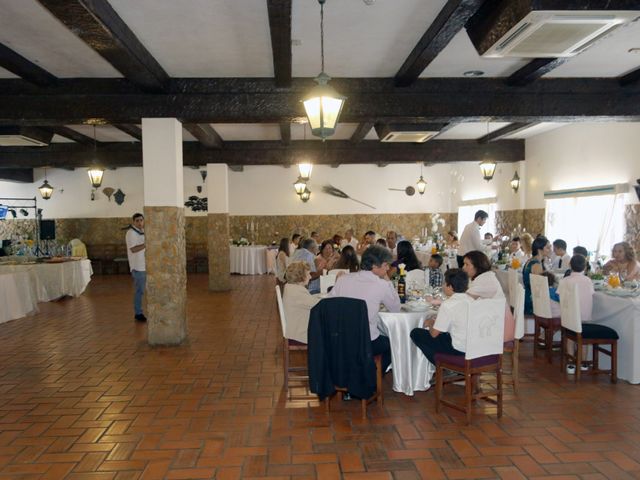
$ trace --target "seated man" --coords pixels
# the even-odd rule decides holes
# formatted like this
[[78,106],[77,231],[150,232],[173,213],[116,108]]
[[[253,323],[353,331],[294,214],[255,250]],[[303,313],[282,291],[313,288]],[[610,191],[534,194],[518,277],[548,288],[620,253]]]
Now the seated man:
[[577,254],[572,257],[570,261],[571,271],[570,275],[561,280],[558,289],[558,294],[562,299],[563,291],[575,284],[578,286],[578,295],[580,308],[581,318],[583,322],[591,320],[592,316],[593,299],[594,289],[592,281],[585,274],[586,267],[587,263],[586,259],[583,255]]
[[365,251],[372,246],[375,245],[376,239],[376,233],[370,230],[366,232],[362,240],[356,249],[357,255],[362,256]]
[[516,236],[511,239],[509,249],[511,260],[517,259],[522,267],[527,262],[527,256],[525,252],[521,249],[520,237]]
[[361,262],[360,271],[343,275],[338,278],[334,287],[328,295],[332,297],[346,297],[364,300],[367,304],[373,355],[382,354],[383,373],[391,363],[390,343],[388,337],[381,335],[378,329],[379,316],[378,311],[381,303],[385,306],[389,312],[400,312],[400,300],[398,295],[387,275],[392,258],[388,249],[373,244],[364,252]]
[[319,278],[321,274],[316,268],[315,257],[318,252],[318,247],[316,242],[312,238],[308,238],[303,240],[299,248],[294,253],[291,258],[291,262],[301,261],[306,263],[309,265],[311,274],[311,280],[308,285],[308,289],[311,294],[320,293],[320,282]]
[[561,239],[556,239],[553,243],[553,248],[554,256],[552,262],[552,270],[566,270],[569,266],[571,257],[568,254],[566,250],[567,249],[567,245],[565,241]]
[[428,267],[428,274],[427,283],[430,287],[435,288],[442,287],[444,278],[441,268],[443,262],[443,258],[440,254],[435,254],[430,256]]
[[432,318],[425,321],[425,327],[430,329],[417,328],[411,331],[410,337],[431,363],[435,365],[435,354],[440,353],[455,355],[464,355],[467,334],[466,327],[467,318],[455,318],[455,308],[462,303],[469,303],[474,301],[472,297],[465,293],[469,284],[469,277],[462,269],[450,269],[445,274],[444,294],[448,297],[441,305],[435,320]]
[[341,240],[340,247],[341,249],[348,245],[351,245],[355,250],[357,247],[359,242],[358,241],[354,236],[354,231],[353,229],[349,229],[345,231],[345,235]]
[[387,232],[386,237],[386,246],[391,250],[393,257],[397,256],[397,249],[398,237],[396,232],[392,230],[391,230]]

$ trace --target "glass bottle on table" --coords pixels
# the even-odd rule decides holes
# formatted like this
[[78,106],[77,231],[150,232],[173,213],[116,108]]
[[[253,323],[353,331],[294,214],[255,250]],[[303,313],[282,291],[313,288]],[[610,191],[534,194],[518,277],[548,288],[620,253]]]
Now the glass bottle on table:
[[399,268],[400,271],[398,280],[397,289],[398,295],[402,304],[406,303],[406,297],[407,299],[406,290],[406,278],[405,265],[400,263]]

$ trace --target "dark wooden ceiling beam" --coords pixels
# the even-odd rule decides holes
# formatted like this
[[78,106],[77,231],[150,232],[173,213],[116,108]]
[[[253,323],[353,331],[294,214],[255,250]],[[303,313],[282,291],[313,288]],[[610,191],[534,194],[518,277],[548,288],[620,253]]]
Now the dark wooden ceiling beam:
[[142,132],[141,128],[136,125],[132,124],[115,124],[112,126],[118,129],[139,141],[143,140],[142,139]]
[[352,135],[350,139],[351,143],[358,143],[363,141],[368,133],[374,126],[374,122],[361,122],[358,126]]
[[40,86],[48,86],[57,83],[57,78],[53,75],[36,64],[30,61],[0,42],[0,66],[27,81]]
[[482,4],[484,0],[448,0],[436,18],[423,35],[403,64],[395,76],[396,86],[405,87],[412,84],[428,66],[449,43],[456,34],[463,28],[466,23],[477,11]]
[[292,56],[291,33],[291,20],[292,0],[267,0],[267,3],[273,60],[275,81],[276,85],[280,87],[286,87],[291,84],[292,76]]
[[23,183],[34,183],[34,172],[32,168],[18,168],[8,169],[0,168],[0,180],[7,181]]
[[619,82],[621,86],[626,86],[636,84],[638,84],[640,80],[640,68],[637,69],[632,71],[619,78]]
[[[347,140],[323,142],[309,140],[292,142],[290,146],[285,146],[279,141],[226,142],[224,149],[209,149],[196,142],[184,142],[183,147],[183,161],[185,166],[198,166],[210,163],[224,163],[230,165],[281,165],[292,164],[303,155],[315,164],[360,164],[428,162],[433,164],[457,161],[479,161],[485,154],[500,162],[514,162],[524,160],[524,140],[509,140],[493,142],[483,146],[472,140],[435,140],[420,144],[387,144],[376,141],[365,141],[355,144]],[[32,168],[46,166],[54,166],[58,168],[86,167],[94,157],[92,148],[75,144],[53,144],[39,149],[0,148],[0,168]],[[112,142],[100,144],[95,156],[106,167],[140,166],[142,162],[142,147],[140,143]]]
[[101,142],[95,140],[91,137],[80,133],[68,127],[62,126],[48,126],[47,129],[53,133],[71,140],[79,144],[93,146],[95,143],[100,144]]
[[169,79],[167,74],[112,7],[107,0],[37,0],[68,28],[110,63],[126,78],[138,86],[149,91],[163,91]]
[[[545,79],[530,85],[515,89],[504,84],[503,79],[422,78],[406,89],[394,88],[392,79],[334,79],[331,84],[349,98],[342,112],[340,121],[355,123],[378,121],[382,123],[448,123],[481,121],[522,122],[640,121],[640,85],[621,87],[616,79]],[[64,125],[85,123],[92,119],[100,119],[110,124],[140,123],[142,117],[179,117],[184,123],[269,123],[294,122],[306,117],[300,99],[310,82],[302,79],[293,81],[291,89],[274,88],[273,81],[249,79],[183,80],[175,83],[175,92],[164,94],[137,93],[128,90],[118,82],[99,81],[100,90],[91,90],[97,83],[60,80],[57,86],[44,89],[35,87],[20,80],[0,80],[0,125]]]
[[501,128],[489,133],[478,139],[479,143],[483,144],[496,141],[501,139],[504,137],[520,132],[538,124],[533,122],[531,123],[514,123]]
[[291,141],[291,124],[288,122],[281,122],[280,124],[280,128],[281,142],[285,145],[289,145]]
[[563,64],[571,59],[567,57],[561,58],[538,58],[531,61],[509,76],[506,80],[507,85],[512,86],[523,86],[531,83]]
[[196,124],[184,123],[183,127],[201,143],[205,147],[214,149],[223,147],[224,143],[222,139],[215,129],[208,124]]

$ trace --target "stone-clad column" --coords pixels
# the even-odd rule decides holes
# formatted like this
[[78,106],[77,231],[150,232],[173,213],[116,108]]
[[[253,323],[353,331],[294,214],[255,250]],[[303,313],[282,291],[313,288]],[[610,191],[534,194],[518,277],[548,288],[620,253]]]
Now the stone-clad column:
[[230,291],[229,227],[228,174],[228,168],[226,164],[207,164],[207,171],[208,213],[208,247],[209,277],[209,291]]
[[182,149],[182,124],[175,119],[167,118],[143,119],[142,124],[145,229],[147,284],[146,288],[148,325],[148,342],[152,345],[177,345],[183,342],[187,335],[186,312],[186,255]]

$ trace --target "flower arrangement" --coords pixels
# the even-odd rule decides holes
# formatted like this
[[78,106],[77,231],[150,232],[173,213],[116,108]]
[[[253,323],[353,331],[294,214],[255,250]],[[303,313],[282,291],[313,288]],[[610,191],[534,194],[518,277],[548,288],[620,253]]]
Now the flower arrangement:
[[250,245],[250,243],[246,238],[242,237],[238,238],[240,239],[236,239],[232,240],[232,244],[236,246],[246,246]]

